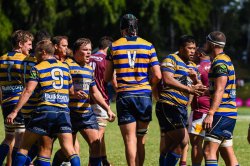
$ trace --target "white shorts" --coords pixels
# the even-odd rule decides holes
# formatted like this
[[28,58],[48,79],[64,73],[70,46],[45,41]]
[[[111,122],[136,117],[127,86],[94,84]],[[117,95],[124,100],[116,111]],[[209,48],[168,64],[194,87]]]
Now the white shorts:
[[214,138],[210,137],[206,137],[205,136],[204,141],[207,141],[212,142],[220,144],[220,147],[232,147],[233,145],[233,140],[231,139],[225,140],[227,139],[221,140]]
[[203,121],[207,115],[207,114],[204,113],[201,118],[194,120],[193,119],[193,113],[195,112],[191,111],[190,116],[188,122],[188,133],[189,133],[197,135],[204,137],[205,137],[205,130],[202,129],[202,125]]
[[91,107],[95,115],[96,115],[97,121],[99,125],[99,126],[104,127],[106,127],[107,123],[108,116],[107,111],[103,109],[100,105],[96,104],[92,104],[94,105],[91,105]]

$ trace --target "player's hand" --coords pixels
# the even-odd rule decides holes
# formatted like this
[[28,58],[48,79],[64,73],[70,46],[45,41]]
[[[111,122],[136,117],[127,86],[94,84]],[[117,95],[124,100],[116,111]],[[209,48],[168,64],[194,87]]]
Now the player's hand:
[[197,78],[197,72],[191,68],[190,67],[188,73],[190,78],[193,80],[197,80],[198,76]]
[[14,124],[14,119],[16,118],[17,114],[17,112],[16,111],[12,111],[7,117],[6,119],[6,123],[9,124]]
[[206,130],[208,130],[212,128],[213,116],[214,115],[210,115],[208,114],[203,121],[203,128]]
[[110,108],[107,112],[109,118],[107,119],[109,122],[113,122],[115,120],[116,116],[111,110]]
[[77,90],[79,91],[75,91],[75,97],[78,99],[87,99],[89,97],[88,94],[87,94],[83,91],[81,90]]
[[207,87],[201,84],[195,84],[197,85],[192,85],[190,88],[190,94],[193,94],[199,96],[203,95],[204,93],[207,89]]

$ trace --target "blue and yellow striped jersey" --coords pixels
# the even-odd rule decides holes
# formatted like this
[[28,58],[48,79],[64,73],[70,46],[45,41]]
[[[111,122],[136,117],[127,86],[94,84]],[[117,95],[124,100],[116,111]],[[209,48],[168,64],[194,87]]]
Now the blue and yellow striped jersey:
[[150,67],[154,66],[159,64],[155,50],[154,46],[150,43],[143,39],[139,37],[123,37],[112,43],[112,46],[110,47],[110,51],[105,59],[112,61],[114,65],[118,87],[117,92],[127,92],[138,93],[151,92],[151,87],[149,83],[149,71]]
[[215,89],[215,79],[222,76],[226,76],[228,78],[227,82],[219,109],[215,112],[215,115],[224,116],[235,119],[237,118],[236,96],[236,80],[234,67],[231,61],[230,57],[223,53],[221,53],[215,57],[211,65],[211,67],[209,73],[209,80],[210,86],[209,86],[211,97],[213,98],[214,93]]
[[67,63],[70,69],[70,73],[72,77],[74,88],[75,91],[82,90],[89,96],[87,99],[78,99],[73,96],[70,96],[70,101],[69,105],[70,111],[74,111],[80,113],[86,113],[90,111],[91,111],[90,98],[89,91],[90,87],[95,86],[96,84],[94,78],[94,72],[91,66],[90,66],[86,64],[83,66],[79,65],[75,60],[71,59],[68,58],[65,62]]
[[[163,60],[161,64],[161,68],[162,72],[170,72],[174,74],[174,78],[182,84],[187,86],[191,86],[192,85],[192,81],[189,77],[189,68],[196,70],[194,71],[198,71],[195,64],[192,62],[188,62],[187,64],[176,54],[171,54],[166,56]],[[164,84],[160,94],[159,102],[163,102],[168,104],[173,105],[180,107],[186,107],[189,98],[189,94],[178,90],[168,86]]]
[[17,104],[18,101],[21,93],[23,90],[24,85],[23,84],[23,61],[26,57],[27,56],[23,54],[18,52],[12,51],[14,52],[9,52],[1,56],[0,57],[0,84],[2,92],[2,106],[5,107],[5,106]]
[[[26,84],[30,78],[30,72],[31,68],[37,64],[37,61],[35,57],[31,55],[29,55],[29,56],[25,58],[23,62],[23,66],[24,84]],[[36,90],[35,90],[32,95],[22,108],[21,111],[22,112],[24,116],[29,116],[32,111],[37,107],[38,101],[38,93],[36,93]]]
[[55,59],[50,59],[41,62],[33,67],[32,67],[29,81],[36,81],[38,82],[38,86],[36,88],[38,92],[39,96],[38,102],[38,106],[45,105],[51,106],[64,107],[64,108],[68,107],[69,99],[69,90],[72,86],[72,80],[69,69],[67,65]]

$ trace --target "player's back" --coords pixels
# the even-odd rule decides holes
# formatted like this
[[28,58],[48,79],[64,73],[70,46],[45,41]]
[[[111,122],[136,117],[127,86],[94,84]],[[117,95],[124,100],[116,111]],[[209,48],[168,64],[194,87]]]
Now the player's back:
[[[237,115],[236,98],[236,79],[234,67],[230,57],[223,53],[216,56],[211,65],[211,68],[209,72],[209,80],[210,84],[209,89],[210,89],[210,93],[214,98],[215,86],[215,78],[222,76],[227,76],[227,81],[221,103],[218,110],[215,113],[215,115],[225,116],[236,119]],[[218,69],[217,66],[222,66]],[[224,72],[226,68],[226,75]]]
[[69,89],[71,88],[72,84],[72,80],[70,75],[68,66],[65,64],[55,59],[49,59],[45,61],[43,61],[35,66],[31,69],[31,80],[35,80],[38,81],[38,85],[37,90],[39,94],[39,101],[38,106],[44,105],[62,107],[68,107],[69,97]]
[[21,93],[23,89],[23,81],[22,83],[23,77],[23,60],[27,57],[23,54],[18,52],[12,51],[14,52],[9,52],[1,56],[0,57],[0,84],[2,91],[3,98],[2,105],[2,106],[6,106],[16,104],[18,101]]
[[129,92],[136,93],[151,92],[151,87],[149,83],[149,68],[157,64],[159,64],[155,50],[154,46],[150,43],[143,39],[139,37],[133,36],[135,37],[123,37],[112,43],[111,49],[110,49],[114,65],[114,68],[116,72],[116,75],[118,86],[117,92]]

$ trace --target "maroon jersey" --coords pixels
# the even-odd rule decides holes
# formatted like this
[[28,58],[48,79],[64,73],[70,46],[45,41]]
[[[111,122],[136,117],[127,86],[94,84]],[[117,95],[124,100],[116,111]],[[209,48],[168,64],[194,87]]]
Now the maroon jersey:
[[[107,88],[107,84],[104,80],[104,73],[106,64],[106,60],[105,59],[106,55],[100,52],[94,53],[96,54],[91,55],[90,60],[90,65],[93,69],[94,71],[95,81],[98,89],[102,95],[108,105],[109,105],[109,100]],[[92,104],[96,103],[92,100],[89,102]]]
[[[209,93],[207,93],[202,96],[196,97],[198,96],[194,96],[193,100],[191,104],[192,111],[202,112],[203,113],[207,113],[210,107],[210,98]],[[199,74],[200,72],[200,77],[202,84],[206,86],[207,87],[209,86],[209,82],[208,75],[211,64],[210,60],[202,60],[198,66],[197,64],[198,70]]]

